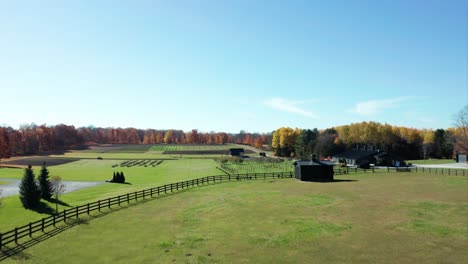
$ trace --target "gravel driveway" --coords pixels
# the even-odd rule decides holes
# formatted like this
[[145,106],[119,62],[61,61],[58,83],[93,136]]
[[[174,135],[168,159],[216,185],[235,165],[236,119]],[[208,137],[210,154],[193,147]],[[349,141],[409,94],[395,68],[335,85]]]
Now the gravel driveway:
[[[21,181],[22,180],[14,179],[7,179],[1,178],[0,180],[9,182],[9,184],[4,185],[0,185],[0,191],[1,189],[0,197],[10,196],[13,195],[17,195],[19,192],[19,185]],[[62,181],[62,182],[65,186],[65,193],[71,192],[79,189],[100,185],[106,183],[104,182],[95,182],[75,181]]]

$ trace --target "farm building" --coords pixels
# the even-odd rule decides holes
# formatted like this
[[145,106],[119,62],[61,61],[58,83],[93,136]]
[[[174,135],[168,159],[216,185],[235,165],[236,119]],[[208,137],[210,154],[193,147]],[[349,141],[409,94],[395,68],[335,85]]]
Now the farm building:
[[245,152],[243,148],[230,148],[229,153],[232,156],[243,156],[241,155]]
[[457,153],[456,157],[456,161],[459,163],[467,163],[468,161],[468,154],[464,153],[463,154],[461,153]]
[[295,177],[302,181],[334,181],[333,175],[334,176],[333,165],[327,165],[316,160],[312,160],[310,161],[298,161],[294,163],[295,167]]
[[372,150],[355,149],[337,154],[332,156],[332,162],[338,163],[344,160],[347,165],[362,167],[369,167],[370,164],[374,164],[380,166],[394,166],[397,162],[401,163],[401,160],[392,156],[388,153],[377,150]]

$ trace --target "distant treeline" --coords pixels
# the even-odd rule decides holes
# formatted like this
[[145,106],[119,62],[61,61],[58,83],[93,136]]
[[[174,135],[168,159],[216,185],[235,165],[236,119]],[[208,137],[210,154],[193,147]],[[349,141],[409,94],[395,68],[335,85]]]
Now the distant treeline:
[[466,143],[467,139],[466,127],[431,130],[393,126],[388,124],[382,124],[375,122],[362,122],[348,125],[331,128],[320,131],[316,129],[295,129],[287,127],[280,128],[274,131],[272,138],[272,147],[277,156],[309,158],[314,154],[320,157],[325,157],[354,148],[381,150],[403,159],[440,158],[453,158],[457,152],[466,152],[468,147]]
[[10,127],[0,127],[0,158],[7,158],[12,156],[29,155],[58,152],[80,147],[95,143],[102,144],[219,144],[234,143],[250,145],[260,148],[264,145],[269,144],[270,134],[248,133],[242,131],[236,134],[220,132],[201,133],[194,129],[189,132],[174,129],[166,130],[123,128],[75,127],[62,124],[53,126],[39,125],[32,124],[28,125],[22,125],[18,130]]
[[7,158],[12,156],[40,154],[58,152],[80,147],[95,143],[102,144],[220,144],[233,143],[249,145],[261,148],[266,145],[271,146],[277,156],[307,158],[314,154],[320,157],[326,157],[358,146],[382,150],[404,159],[437,158],[453,158],[456,152],[467,152],[467,128],[453,128],[432,130],[401,127],[373,122],[362,122],[323,130],[311,129],[303,129],[282,127],[270,133],[247,133],[242,130],[238,133],[213,132],[207,133],[202,133],[195,129],[188,132],[173,129],[167,130],[124,128],[75,127],[62,124],[53,126],[31,124],[22,126],[18,129],[7,127],[0,127],[0,158]]

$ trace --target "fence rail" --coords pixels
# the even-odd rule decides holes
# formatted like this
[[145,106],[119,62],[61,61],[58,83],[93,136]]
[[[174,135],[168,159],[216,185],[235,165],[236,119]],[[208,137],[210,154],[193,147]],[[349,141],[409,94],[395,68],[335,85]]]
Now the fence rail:
[[354,173],[372,173],[377,171],[398,172],[420,172],[432,174],[450,175],[457,176],[468,176],[468,170],[466,169],[439,168],[419,167],[413,166],[415,167],[371,167],[367,169],[354,167],[342,167],[334,168],[335,175],[347,174]]
[[107,208],[109,209],[113,206],[120,206],[124,203],[128,204],[132,201],[137,201],[143,199],[177,191],[191,187],[213,183],[219,183],[228,181],[251,180],[273,178],[291,178],[294,176],[293,172],[276,172],[272,173],[261,173],[239,174],[234,174],[210,176],[183,181],[181,182],[171,183],[156,187],[133,192],[109,198],[63,210],[56,214],[25,225],[2,233],[0,233],[0,250],[5,246],[13,243],[18,244],[20,240],[26,237],[32,238],[34,233],[43,232],[61,223],[67,223],[67,220],[79,219],[80,215],[91,215],[92,212]]

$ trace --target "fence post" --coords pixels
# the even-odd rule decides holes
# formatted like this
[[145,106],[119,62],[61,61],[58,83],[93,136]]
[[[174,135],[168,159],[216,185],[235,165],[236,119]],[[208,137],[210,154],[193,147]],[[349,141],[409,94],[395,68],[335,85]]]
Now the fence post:
[[90,215],[90,205],[88,202],[87,207],[87,214]]
[[64,221],[66,224],[66,208],[63,212],[64,217]]
[[[45,223],[43,222],[45,222],[44,218],[42,218],[41,225],[41,231],[44,232],[44,227]],[[0,235],[0,246],[1,244],[1,233]]]
[[108,207],[110,210],[111,206],[110,197],[109,199],[108,197]]
[[54,213],[53,218],[53,225],[55,228],[56,224],[56,216]]
[[32,224],[30,221],[29,226],[29,237],[32,237]]
[[138,201],[137,192],[135,192],[135,201]]
[[78,208],[80,207],[76,206],[78,207],[75,207],[76,211],[76,218],[79,218],[79,212]]
[[129,197],[129,193],[126,194],[127,198],[127,202],[129,205],[129,200],[130,202]]
[[98,211],[100,211],[101,207],[100,203],[101,201],[102,200],[98,200]]
[[151,190],[150,194],[152,198],[153,196],[153,188],[149,189]]

